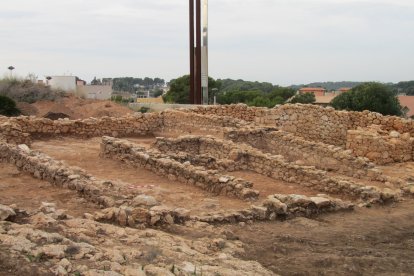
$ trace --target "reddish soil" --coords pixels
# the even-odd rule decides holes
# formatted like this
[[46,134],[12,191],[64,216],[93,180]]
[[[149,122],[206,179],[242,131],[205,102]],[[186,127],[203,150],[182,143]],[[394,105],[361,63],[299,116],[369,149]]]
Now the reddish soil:
[[96,100],[88,99],[84,99],[78,98],[74,96],[70,96],[52,101],[39,101],[32,104],[33,110],[37,110],[37,114],[30,114],[35,116],[41,117],[45,116],[48,112],[53,112],[64,113],[68,115],[71,119],[84,119],[92,117],[98,118],[104,116],[119,117],[134,112],[127,107],[120,105],[110,101]]
[[275,194],[300,194],[308,196],[315,196],[321,193],[317,191],[304,187],[299,186],[299,185],[286,182],[280,180],[276,180],[271,178],[254,172],[246,171],[238,171],[236,172],[231,172],[227,173],[227,174],[241,178],[250,181],[254,184],[253,188],[260,191],[260,197],[265,198],[270,195]]
[[387,166],[383,166],[379,167],[383,173],[389,176],[401,178],[406,179],[410,181],[414,181],[414,162],[407,162],[405,163],[399,163],[391,164]]
[[[189,209],[192,214],[209,213],[219,212],[222,210],[239,210],[250,206],[250,203],[224,196],[215,196],[194,186],[181,183],[177,181],[171,181],[155,174],[143,168],[133,168],[119,161],[100,158],[99,155],[101,138],[94,138],[89,140],[85,140],[70,138],[66,138],[57,140],[41,141],[33,143],[32,148],[43,152],[56,159],[65,161],[68,165],[80,167],[96,177],[106,180],[119,181],[129,184],[131,194],[138,194],[142,193],[153,196],[162,203],[168,206],[179,207]],[[155,139],[147,137],[130,139],[136,143],[141,143],[147,146],[151,144]]]
[[65,209],[69,215],[76,216],[81,216],[86,212],[92,213],[98,210],[98,207],[80,197],[77,193],[73,191],[52,186],[49,182],[39,180],[26,173],[19,172],[15,166],[3,163],[0,163],[0,203],[7,205],[15,204],[20,208],[30,211],[32,211],[39,208],[42,202],[51,202],[56,203],[58,209]]
[[414,275],[414,200],[409,200],[396,206],[378,207],[370,209],[358,209],[354,212],[346,213],[339,213],[322,216],[315,220],[300,218],[285,222],[263,223],[257,223],[242,227],[234,225],[228,227],[245,245],[246,252],[242,257],[246,259],[256,259],[266,267],[281,275]]

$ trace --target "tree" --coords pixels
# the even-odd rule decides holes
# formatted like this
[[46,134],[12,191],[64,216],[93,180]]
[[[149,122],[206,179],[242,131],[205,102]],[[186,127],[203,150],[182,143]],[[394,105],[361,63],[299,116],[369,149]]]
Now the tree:
[[316,100],[314,93],[305,93],[303,94],[299,94],[294,97],[293,98],[290,102],[291,103],[295,103],[310,104],[315,102]]
[[[170,89],[167,94],[163,96],[164,102],[169,103],[190,104],[189,94],[190,88],[190,75],[185,75],[181,77],[170,81]],[[217,81],[210,77],[208,78],[209,92],[209,101],[212,102],[212,93],[214,88],[219,89],[221,83]]]
[[91,85],[102,85],[102,84],[101,80],[96,78],[95,76],[94,78],[91,82]]
[[16,105],[15,101],[10,98],[9,97],[0,95],[0,115],[9,116],[16,116],[20,114],[20,110],[16,107]]
[[153,94],[154,99],[155,98],[159,97],[163,94],[163,90],[161,89],[157,89],[159,90],[155,90]]
[[401,105],[396,95],[389,86],[375,82],[368,83],[365,83],[354,88],[350,91],[342,94],[332,100],[331,105],[336,109],[342,110],[361,111],[367,110],[380,113],[384,115],[395,115],[400,116],[403,114]]

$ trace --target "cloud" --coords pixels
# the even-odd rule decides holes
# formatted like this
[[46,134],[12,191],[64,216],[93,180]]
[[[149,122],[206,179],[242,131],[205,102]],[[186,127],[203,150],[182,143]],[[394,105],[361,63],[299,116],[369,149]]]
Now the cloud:
[[[396,81],[412,78],[409,68],[414,67],[414,58],[411,53],[414,46],[414,2],[410,0],[283,0],[210,0],[210,74],[218,79],[227,77],[266,81],[281,84],[325,80],[367,80]],[[59,74],[69,71],[89,80],[95,76],[158,76],[170,79],[188,72],[188,2],[180,0],[155,0],[151,1],[137,0],[62,0],[58,1],[46,0],[31,1],[27,0],[15,0],[2,3],[0,14],[0,73],[12,64],[16,66],[16,73]]]

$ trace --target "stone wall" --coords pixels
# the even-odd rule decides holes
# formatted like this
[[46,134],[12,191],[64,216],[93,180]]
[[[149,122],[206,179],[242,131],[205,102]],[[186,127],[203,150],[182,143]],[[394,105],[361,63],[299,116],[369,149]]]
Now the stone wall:
[[314,105],[294,104],[281,105],[271,109],[265,108],[249,107],[242,104],[237,105],[213,106],[201,107],[181,110],[187,112],[201,114],[207,114],[221,116],[228,116],[277,128],[291,133],[307,140],[345,147],[346,144],[347,130],[353,130],[359,127],[367,127],[374,124],[381,126],[381,129],[389,131],[397,131],[401,133],[409,133],[414,137],[414,120],[401,118],[394,116],[384,116],[378,113],[366,111],[362,112],[357,112],[337,111],[330,107],[323,107]]
[[[81,120],[70,120],[66,119],[52,120],[44,118],[39,118],[22,116],[11,118],[0,126],[0,134],[5,137],[12,137],[17,130],[22,133],[26,133],[34,137],[63,136],[92,137],[107,135],[111,135],[115,137],[120,137],[151,134],[155,131],[159,129],[163,122],[161,114],[155,113],[148,114],[134,113],[136,114],[118,118],[108,117],[103,117],[98,119],[92,118]],[[9,142],[21,143],[21,141],[12,141],[12,139],[8,139]]]
[[102,212],[99,212],[91,218],[101,221],[109,221],[124,226],[134,227],[140,225],[146,226],[181,223],[189,219],[188,211],[180,208],[167,208],[164,206],[136,206],[133,195],[125,191],[119,186],[109,181],[98,180],[77,167],[70,167],[42,153],[30,150],[27,146],[23,145],[16,146],[2,142],[0,142],[0,162],[6,162],[14,165],[20,170],[28,173],[39,179],[45,180],[54,185],[59,187],[76,191],[87,200],[95,203],[105,208]]
[[2,124],[0,121],[0,141],[3,141],[8,143],[19,144],[23,144],[30,145],[31,141],[30,134],[28,133],[23,132],[22,129],[19,124],[12,122],[4,121]]
[[395,131],[388,132],[388,131],[381,130],[379,126],[372,126],[368,128],[359,128],[356,130],[349,130],[347,137],[347,149],[351,149],[356,156],[363,156],[380,165],[397,162],[405,162],[413,160],[413,148],[414,138],[411,138],[410,133],[401,134]]
[[104,197],[102,197],[106,190],[99,182],[91,179],[91,176],[86,174],[82,170],[68,167],[63,163],[55,160],[44,154],[30,150],[27,146],[23,145],[16,146],[9,144],[0,142],[0,161],[10,163],[16,166],[20,170],[29,173],[39,179],[45,180],[57,186],[64,187],[77,191],[92,201],[105,206],[105,202]]
[[202,115],[190,112],[193,109],[187,109],[188,112],[184,112],[180,110],[170,110],[163,112],[162,111],[163,121],[162,127],[159,131],[171,131],[176,132],[182,134],[189,134],[193,133],[202,134],[210,134],[223,135],[225,128],[230,127],[235,127],[237,128],[249,125],[249,123],[236,118],[225,116],[219,116],[214,114],[206,115]]
[[222,194],[243,199],[256,199],[259,193],[252,189],[253,183],[230,176],[220,174],[216,171],[194,166],[189,163],[183,164],[171,158],[167,155],[151,150],[147,150],[128,141],[107,137],[103,137],[101,145],[101,154],[103,157],[117,159],[136,167],[142,167],[152,171],[157,174],[166,177],[171,180],[177,180],[184,183],[194,185],[200,188],[216,194]]
[[[398,191],[393,191],[388,189],[384,191],[376,187],[366,185],[343,179],[339,177],[329,176],[326,171],[319,170],[311,166],[305,166],[289,163],[282,156],[278,155],[265,154],[259,150],[245,144],[236,144],[232,142],[212,137],[188,136],[177,138],[158,138],[154,146],[158,148],[161,152],[170,153],[186,152],[193,155],[206,154],[216,159],[223,159],[225,164],[231,162],[234,170],[249,170],[278,180],[282,180],[289,183],[294,183],[326,193],[333,194],[343,194],[366,201],[373,202],[381,202],[390,200],[395,200],[398,196]],[[375,178],[384,182],[389,179],[373,172]],[[221,169],[225,168],[224,165]]]
[[337,146],[329,145],[319,142],[309,141],[285,131],[274,131],[274,129],[264,128],[245,128],[243,129],[232,129],[225,134],[225,138],[233,141],[237,143],[245,143],[253,147],[272,154],[284,156],[287,161],[309,166],[315,166],[316,168],[328,171],[335,171],[350,176],[360,178],[365,176],[369,176],[374,180],[377,173],[374,171],[368,171],[375,166],[366,159],[353,156],[351,151],[342,148]]
[[192,108],[186,109],[178,109],[184,112],[188,112],[193,113],[204,115],[211,115],[224,116],[236,118],[241,120],[253,122],[258,117],[262,117],[267,115],[270,109],[265,108],[249,107],[244,104],[234,104],[232,105],[223,105],[201,106],[197,106]]

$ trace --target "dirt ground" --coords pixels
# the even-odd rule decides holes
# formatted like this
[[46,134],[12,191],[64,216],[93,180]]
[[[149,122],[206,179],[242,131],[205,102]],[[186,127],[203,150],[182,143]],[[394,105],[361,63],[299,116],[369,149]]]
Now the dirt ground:
[[[217,226],[207,231],[199,231],[182,227],[172,227],[169,231],[191,237],[201,237],[206,236],[213,238],[217,233],[230,232],[232,239],[238,239],[244,243],[246,252],[239,256],[246,260],[256,260],[275,273],[282,275],[411,275],[414,271],[414,200],[407,201],[389,206],[368,208],[358,208],[353,212],[338,213],[321,216],[316,219],[298,218],[282,222],[227,225]],[[169,181],[143,169],[130,168],[117,161],[102,159],[98,156],[100,138],[94,138],[86,142],[71,138],[61,140],[39,141],[34,143],[32,147],[42,151],[57,159],[65,161],[69,164],[84,168],[90,173],[106,179],[118,179],[135,185],[147,194],[153,195],[168,204],[191,209],[194,214],[209,206],[213,212],[225,208],[244,208],[243,202],[222,197],[214,197],[193,187],[176,182]],[[268,178],[251,172],[234,172],[230,174],[255,182],[254,187],[262,192],[262,196],[277,193],[298,193],[308,195],[316,195],[315,191]],[[149,147],[154,140],[153,136],[144,138],[134,138],[130,140]]]
[[[239,210],[248,207],[249,203],[241,200],[224,196],[215,196],[194,186],[181,183],[177,181],[171,181],[165,178],[159,176],[143,168],[132,168],[116,160],[104,159],[99,156],[101,138],[94,138],[87,141],[73,138],[63,138],[58,140],[38,141],[32,144],[33,149],[38,150],[47,154],[55,159],[65,161],[68,165],[80,167],[84,169],[89,173],[103,180],[120,181],[128,184],[131,193],[136,194],[144,194],[153,196],[165,205],[169,206],[189,209],[191,213],[197,215],[214,213],[223,210]],[[142,138],[131,138],[130,140],[148,147],[156,139],[153,137],[146,137]]]
[[15,204],[19,207],[28,211],[33,211],[41,206],[41,202],[51,202],[56,203],[58,208],[61,209],[67,210],[67,214],[74,216],[82,216],[86,211],[91,213],[97,211],[99,208],[93,204],[79,197],[76,192],[52,186],[49,182],[39,180],[26,173],[19,172],[15,166],[3,163],[0,163],[0,203],[8,205]]
[[285,222],[265,223],[256,223],[245,227],[233,226],[229,227],[234,233],[245,245],[246,252],[242,258],[251,259],[253,255],[262,265],[281,275],[414,275],[414,200],[409,200],[394,206],[378,207],[370,209],[363,208],[351,213],[339,213],[322,216],[315,220],[300,218]]
[[[414,275],[414,199],[407,198],[403,201],[391,205],[362,208],[358,207],[353,211],[321,215],[316,218],[297,218],[285,221],[244,223],[229,225],[213,225],[198,227],[174,225],[162,229],[168,233],[192,240],[207,239],[213,240],[219,237],[233,241],[239,241],[243,244],[244,252],[236,256],[247,261],[256,261],[276,274],[283,275]],[[193,186],[166,179],[144,169],[130,167],[118,161],[99,157],[101,137],[84,140],[72,138],[63,138],[50,140],[35,141],[31,148],[41,151],[58,160],[63,160],[69,165],[80,167],[100,179],[119,181],[126,184],[131,194],[145,194],[153,196],[167,206],[182,207],[190,210],[192,214],[213,214],[225,210],[238,210],[248,207],[250,203],[223,196],[214,196]],[[55,202],[58,209],[65,209],[69,215],[80,218],[85,213],[94,213],[99,207],[86,201],[75,192],[55,187],[47,182],[36,179],[29,175],[18,171],[14,166],[0,163],[0,203],[8,205],[14,204],[29,211],[39,208],[41,202]],[[261,192],[261,199],[268,195],[277,193],[290,194],[317,195],[316,191],[269,178],[252,172],[238,171],[229,174],[254,182],[254,188]],[[0,275],[47,275],[41,263],[29,263],[23,258],[7,258],[7,250],[3,250],[0,244]],[[388,175],[409,178],[414,174],[414,162],[381,167],[382,171]],[[148,148],[155,140],[154,136],[129,139]]]
[[401,275],[414,275],[414,200],[410,199],[402,203],[390,206],[367,208],[359,208],[353,212],[347,212],[324,215],[314,219],[300,217],[291,220],[274,222],[260,222],[252,224],[225,225],[217,226],[211,229],[197,230],[176,226],[168,230],[174,233],[191,238],[209,237],[211,239],[221,234],[232,240],[240,240],[244,245],[245,253],[238,256],[246,260],[255,260],[278,275]]
[[93,117],[97,118],[105,116],[118,117],[123,116],[134,112],[127,107],[120,105],[116,103],[109,101],[86,99],[78,98],[74,96],[68,96],[63,98],[52,101],[39,101],[32,104],[30,111],[32,114],[27,115],[34,115],[39,117],[43,117],[49,112],[64,113],[68,115],[70,119],[84,119],[88,118]]

